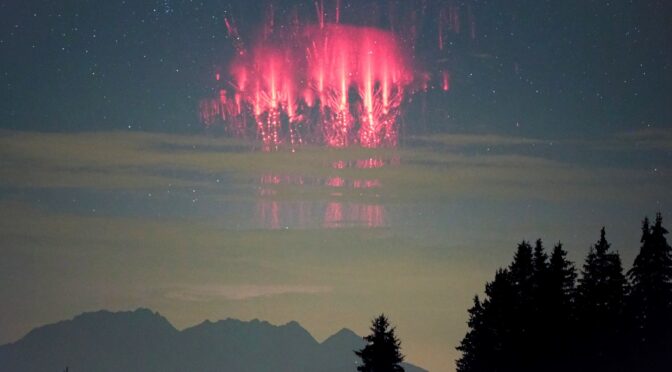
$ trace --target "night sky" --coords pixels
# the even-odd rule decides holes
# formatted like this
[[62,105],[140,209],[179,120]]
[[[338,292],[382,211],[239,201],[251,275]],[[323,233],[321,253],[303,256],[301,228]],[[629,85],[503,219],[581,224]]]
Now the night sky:
[[[267,20],[270,2],[240,1],[0,1],[0,301],[0,344],[17,340],[32,328],[91,310],[151,307],[181,328],[209,319],[264,319],[278,324],[296,319],[319,340],[346,326],[364,334],[371,318],[384,311],[397,326],[407,360],[433,371],[454,371],[455,347],[466,331],[467,308],[498,267],[506,265],[519,240],[542,238],[548,247],[560,240],[578,265],[603,226],[627,269],[639,247],[640,220],[659,211],[672,221],[672,5],[660,1],[342,1],[341,23],[397,30],[408,23],[416,26],[416,41],[399,31],[416,75],[450,71],[451,85],[446,93],[436,79],[409,96],[402,105],[400,141],[398,147],[333,149],[313,144],[291,151],[261,152],[251,139],[231,138],[199,121],[199,102],[218,93],[215,72],[226,71],[237,51],[223,20],[235,20],[244,43],[253,44]],[[296,13],[303,23],[317,22],[313,1],[273,1],[278,30]],[[447,6],[457,7],[462,17],[460,32],[446,32],[443,50],[437,49],[437,15]],[[335,1],[324,1],[329,19]]]

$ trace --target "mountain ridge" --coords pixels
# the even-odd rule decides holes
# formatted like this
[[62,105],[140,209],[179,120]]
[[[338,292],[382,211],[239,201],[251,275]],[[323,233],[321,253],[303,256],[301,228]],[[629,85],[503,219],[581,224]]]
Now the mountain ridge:
[[[320,343],[295,320],[279,325],[256,319],[246,321],[230,318],[215,321],[207,320],[193,326],[178,330],[161,314],[146,308],[115,312],[104,310],[83,313],[68,319],[34,328],[19,340],[0,346],[0,372],[19,371],[29,372],[63,370],[67,366],[70,371],[128,371],[147,372],[195,370],[207,372],[224,370],[231,371],[355,371],[358,360],[353,351],[365,345],[363,339],[351,330],[343,328]],[[404,362],[404,368],[409,372],[420,372],[425,370]]]

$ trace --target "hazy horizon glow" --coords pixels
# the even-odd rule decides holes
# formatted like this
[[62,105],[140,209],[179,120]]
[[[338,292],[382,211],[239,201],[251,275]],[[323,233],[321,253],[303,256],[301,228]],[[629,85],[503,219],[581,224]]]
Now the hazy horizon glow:
[[[397,325],[409,361],[437,371],[457,357],[453,349],[465,331],[466,309],[497,267],[507,264],[518,240],[543,238],[548,247],[561,239],[578,264],[604,224],[609,238],[628,266],[638,248],[640,218],[669,206],[669,168],[665,163],[651,164],[672,145],[669,131],[622,133],[600,141],[566,140],[553,141],[514,137],[442,134],[415,138],[416,144],[393,150],[307,148],[269,153],[250,151],[243,142],[209,137],[126,132],[104,133],[47,133],[5,132],[0,138],[5,164],[0,173],[3,193],[0,232],[4,239],[0,295],[13,301],[0,314],[1,343],[14,341],[36,325],[69,318],[82,311],[147,307],[160,312],[180,329],[208,319],[257,318],[280,324],[296,319],[319,340],[346,326],[363,335],[372,316],[385,311]],[[568,148],[581,157],[562,158],[556,148]],[[622,145],[637,141],[637,150]]]

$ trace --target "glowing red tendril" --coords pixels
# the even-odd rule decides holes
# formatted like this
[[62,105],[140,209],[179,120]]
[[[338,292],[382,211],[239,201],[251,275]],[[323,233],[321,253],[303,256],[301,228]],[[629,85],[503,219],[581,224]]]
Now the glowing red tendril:
[[365,147],[394,146],[398,140],[397,119],[406,88],[413,81],[412,70],[393,33],[374,28],[349,26],[334,24],[302,27],[299,38],[287,44],[262,41],[248,53],[239,53],[229,68],[231,80],[227,90],[220,90],[218,102],[201,103],[201,117],[206,126],[212,125],[216,116],[227,122],[228,131],[235,134],[244,133],[247,120],[255,123],[257,137],[268,151],[288,142],[294,147],[305,142],[307,138],[318,139],[332,147],[343,147],[357,143]]

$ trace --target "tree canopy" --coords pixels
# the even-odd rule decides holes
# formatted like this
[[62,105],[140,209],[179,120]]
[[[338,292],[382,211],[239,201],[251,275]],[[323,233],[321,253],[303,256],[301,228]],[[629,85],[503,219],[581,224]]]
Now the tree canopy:
[[469,311],[468,330],[457,349],[462,352],[462,357],[456,361],[458,372],[501,371],[595,371],[600,370],[623,371],[668,371],[672,362],[672,249],[664,237],[668,232],[662,225],[662,216],[658,214],[652,227],[646,218],[642,225],[641,248],[631,269],[625,275],[619,253],[611,250],[604,226],[596,243],[589,248],[579,277],[562,244],[557,242],[549,256],[539,238],[533,247],[526,241],[519,243],[509,267],[497,271],[493,281],[486,284],[483,300],[476,296]]
[[399,363],[403,362],[404,358],[400,351],[401,345],[400,341],[395,334],[395,328],[390,325],[389,321],[385,315],[383,314],[374,319],[370,328],[371,334],[364,337],[366,344],[363,349],[354,352],[361,358],[362,364],[357,367],[357,370],[361,372],[403,372],[404,370]]

